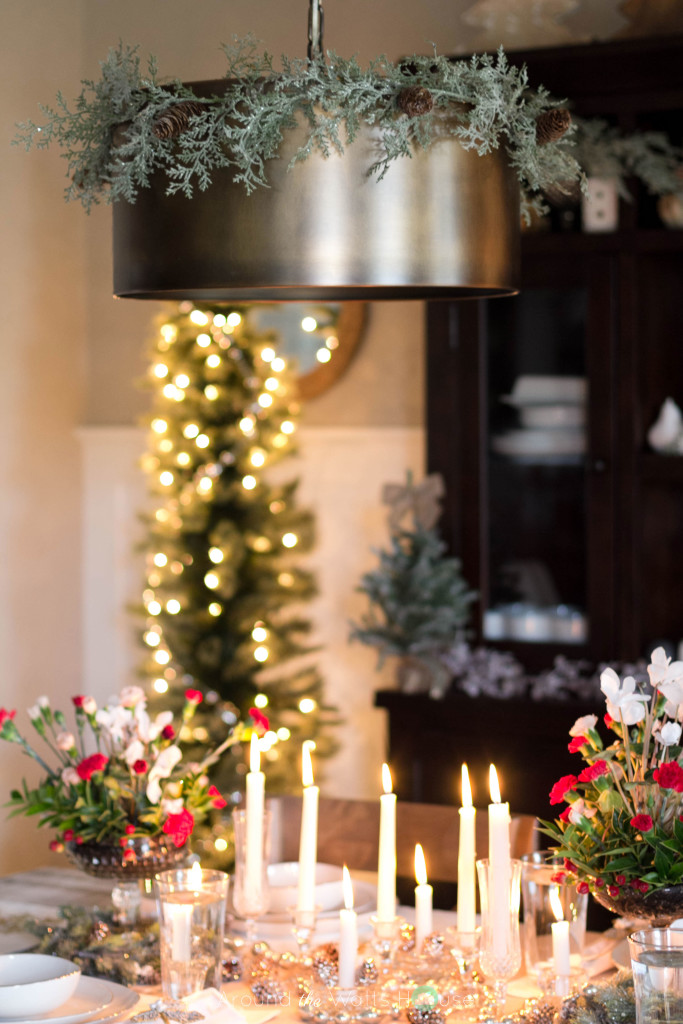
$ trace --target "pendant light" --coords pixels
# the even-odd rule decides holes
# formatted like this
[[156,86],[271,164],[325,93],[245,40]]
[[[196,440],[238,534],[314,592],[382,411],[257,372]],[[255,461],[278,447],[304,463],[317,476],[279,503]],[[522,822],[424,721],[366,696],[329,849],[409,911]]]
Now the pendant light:
[[[181,195],[167,196],[160,182],[140,191],[135,203],[119,201],[113,206],[114,293],[122,298],[269,301],[486,297],[513,293],[517,290],[519,253],[519,196],[517,179],[500,150],[479,157],[446,132],[428,148],[394,162],[381,182],[367,174],[377,155],[377,136],[367,124],[341,156],[313,153],[287,170],[291,160],[306,138],[304,125],[286,133],[277,159],[268,162],[269,186],[247,195],[242,184],[233,183],[231,169],[216,169],[210,187],[189,199]],[[320,0],[310,0],[308,59],[322,59],[322,13]],[[196,96],[219,94],[225,81],[193,83]]]

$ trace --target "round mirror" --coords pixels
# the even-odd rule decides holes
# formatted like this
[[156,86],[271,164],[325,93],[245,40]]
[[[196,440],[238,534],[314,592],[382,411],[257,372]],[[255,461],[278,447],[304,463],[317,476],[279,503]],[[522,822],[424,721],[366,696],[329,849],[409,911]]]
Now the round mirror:
[[301,399],[310,399],[323,393],[339,379],[353,359],[361,340],[365,321],[367,304],[363,302],[330,303],[322,304],[292,302],[280,304],[260,304],[250,307],[249,317],[255,328],[264,331],[272,330],[281,337],[278,353],[296,368],[298,375],[297,384]]

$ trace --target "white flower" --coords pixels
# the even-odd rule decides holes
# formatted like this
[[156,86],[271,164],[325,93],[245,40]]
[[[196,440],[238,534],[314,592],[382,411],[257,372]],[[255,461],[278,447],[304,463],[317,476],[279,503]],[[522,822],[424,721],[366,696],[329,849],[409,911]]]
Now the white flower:
[[586,805],[584,800],[580,798],[570,804],[569,812],[568,816],[570,821],[574,824],[580,824],[582,817],[589,818],[593,817],[597,812],[596,808]]
[[177,763],[182,759],[182,753],[180,749],[177,745],[171,745],[160,752],[149,773],[146,791],[147,797],[152,804],[158,803],[161,798],[161,788],[158,780],[168,777]]
[[33,722],[41,718],[41,709],[38,702],[27,709],[27,713],[29,717]]
[[76,770],[74,767],[69,766],[63,769],[61,773],[61,778],[65,785],[78,785],[80,779]]
[[72,733],[62,732],[56,736],[55,741],[57,748],[63,751],[67,751],[75,747],[75,739]]
[[139,687],[135,686],[126,687],[120,692],[119,701],[122,706],[128,708],[134,708],[140,704],[144,705],[146,702],[145,692]]
[[36,701],[37,705],[41,708],[45,708],[49,707],[50,702],[48,696],[41,696]]
[[97,704],[94,698],[90,696],[84,696],[81,707],[85,713],[89,715],[93,715],[97,710]]
[[658,735],[659,742],[664,746],[675,745],[679,742],[681,735],[682,729],[681,725],[675,722],[668,722],[662,725]]
[[575,737],[582,736],[588,733],[589,730],[594,729],[597,722],[597,715],[590,714],[578,718],[569,731],[569,735]]
[[130,710],[122,706],[115,706],[112,708],[109,707],[98,710],[96,714],[96,722],[100,725],[104,732],[108,734],[113,742],[119,742],[123,740],[126,729],[129,727],[132,719]]
[[651,663],[648,667],[648,672],[651,683],[667,698],[671,705],[677,706],[683,703],[683,662],[677,661],[672,663],[670,658],[666,656],[663,648],[659,647],[651,654]]
[[645,705],[651,697],[635,692],[636,684],[634,678],[630,676],[625,677],[621,686],[619,678],[615,671],[608,667],[601,673],[601,689],[606,697],[607,710],[610,716],[616,721],[620,721],[621,717],[627,726],[633,725],[641,721],[646,715]]
[[161,808],[164,814],[169,815],[182,813],[184,805],[183,798],[178,798],[176,799],[162,799],[161,804]]
[[145,749],[143,744],[139,739],[134,739],[126,748],[123,755],[126,762],[131,768],[137,760],[144,760]]

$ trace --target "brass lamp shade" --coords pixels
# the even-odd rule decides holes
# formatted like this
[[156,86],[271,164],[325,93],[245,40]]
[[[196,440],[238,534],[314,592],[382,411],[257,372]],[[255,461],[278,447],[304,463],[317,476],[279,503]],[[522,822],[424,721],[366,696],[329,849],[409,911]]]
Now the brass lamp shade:
[[[217,170],[207,191],[196,191],[192,199],[165,195],[161,179],[141,191],[135,203],[116,202],[113,213],[114,291],[117,296],[146,299],[248,301],[323,300],[482,297],[515,293],[518,285],[519,243],[519,195],[516,177],[499,151],[480,157],[445,134],[429,148],[394,162],[381,182],[366,173],[378,155],[378,139],[367,126],[341,156],[314,153],[288,171],[287,167],[306,136],[302,127],[287,133],[278,158],[267,165],[269,188],[259,188],[247,196],[243,185],[233,183],[231,170]],[[222,83],[210,83],[218,93]]]

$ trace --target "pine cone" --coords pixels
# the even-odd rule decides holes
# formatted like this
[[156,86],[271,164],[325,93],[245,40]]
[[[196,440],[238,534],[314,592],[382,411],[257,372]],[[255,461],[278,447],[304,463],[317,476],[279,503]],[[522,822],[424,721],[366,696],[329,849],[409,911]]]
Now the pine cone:
[[159,139],[173,139],[181,135],[187,128],[191,117],[200,114],[204,109],[204,105],[196,101],[188,100],[173,105],[158,115],[153,124],[152,130]]
[[571,116],[569,111],[565,108],[554,108],[539,115],[536,121],[536,140],[539,145],[544,145],[550,142],[555,141],[562,137],[568,129],[571,123]]
[[431,94],[428,89],[418,86],[414,86],[403,89],[399,94],[397,100],[398,105],[402,112],[411,117],[415,117],[423,115],[430,112],[433,106],[433,99]]

